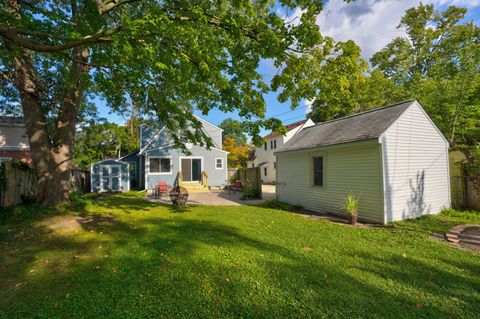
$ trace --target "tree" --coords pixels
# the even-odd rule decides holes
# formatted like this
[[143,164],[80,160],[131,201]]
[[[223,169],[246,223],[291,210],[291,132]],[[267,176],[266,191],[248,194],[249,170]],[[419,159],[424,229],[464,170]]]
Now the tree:
[[[2,79],[0,91],[5,107],[20,105],[25,119],[37,180],[38,202],[56,204],[68,199],[70,174],[77,123],[88,109],[89,98],[98,95],[103,96],[113,111],[122,112],[132,103],[139,108],[138,112],[147,117],[155,117],[173,131],[185,128],[190,122],[196,131],[187,133],[188,141],[212,147],[212,141],[203,137],[200,123],[193,115],[194,108],[205,114],[213,108],[228,112],[235,110],[246,120],[248,133],[252,135],[254,143],[260,143],[260,127],[281,130],[281,122],[275,119],[262,120],[265,114],[265,104],[262,95],[270,90],[257,70],[261,58],[271,58],[278,67],[292,60],[298,65],[296,54],[309,52],[313,48],[328,50],[328,42],[321,35],[315,22],[323,1],[317,0],[281,0],[280,4],[287,8],[300,7],[303,11],[298,23],[286,22],[274,12],[274,1],[233,1],[221,0],[213,3],[205,1],[142,1],[138,0],[36,1],[7,0],[0,3],[0,75]],[[284,76],[280,71],[276,78],[279,84]],[[184,144],[175,136],[175,144],[180,147]]]
[[408,37],[395,39],[383,49],[375,54],[371,59],[372,65],[380,70],[405,91],[405,96],[417,98],[449,141],[452,147],[469,148],[478,143],[480,127],[480,28],[472,22],[464,22],[467,9],[452,6],[442,12],[435,11],[434,6],[421,4],[417,7],[407,10],[401,21],[399,28],[404,28]]
[[222,138],[224,143],[226,139],[233,139],[237,146],[245,145],[247,141],[247,137],[245,135],[245,123],[230,118],[226,118],[220,125],[223,130]]
[[231,138],[226,138],[223,142],[223,149],[229,152],[228,157],[228,163],[229,167],[235,168],[246,167],[248,158],[251,152],[251,147],[247,144],[239,145],[235,139]]
[[77,134],[74,149],[74,163],[78,166],[84,168],[89,168],[91,163],[107,158],[117,158],[130,153],[138,149],[140,141],[136,138],[137,134],[132,136],[128,125],[122,126],[112,123],[100,123],[82,127],[84,128]]

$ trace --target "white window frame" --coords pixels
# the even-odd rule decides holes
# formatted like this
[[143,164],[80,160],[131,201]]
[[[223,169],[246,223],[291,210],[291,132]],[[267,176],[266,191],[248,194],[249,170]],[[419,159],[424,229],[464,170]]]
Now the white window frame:
[[[223,170],[224,168],[224,158],[220,157],[215,157],[215,169],[218,170]],[[220,169],[217,165],[217,161],[220,160],[221,160],[221,165]]]
[[[148,174],[151,175],[172,175],[173,173],[173,160],[172,156],[148,156],[146,165],[148,165]],[[159,168],[161,171],[161,159],[169,159],[170,161],[170,171],[168,172],[151,172],[150,169],[150,160],[152,159],[159,159]]]

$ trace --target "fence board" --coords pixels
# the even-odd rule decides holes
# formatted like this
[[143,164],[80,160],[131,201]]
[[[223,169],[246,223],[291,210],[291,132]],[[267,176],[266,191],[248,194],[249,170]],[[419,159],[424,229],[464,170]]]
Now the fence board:
[[[36,178],[33,169],[15,166],[12,161],[7,161],[2,164],[4,166],[5,182],[2,188],[0,186],[0,206],[5,207],[20,204],[23,196],[36,197]],[[90,191],[90,171],[86,170],[75,169],[72,170],[71,179],[72,188],[85,193]]]
[[[233,172],[231,176],[235,175],[236,173],[238,179],[241,181],[244,186],[244,188],[251,188],[259,190],[260,198],[262,198],[262,187],[260,171],[260,167],[255,167],[253,168],[240,168],[236,169],[235,168],[236,172],[231,171]],[[230,174],[230,170],[229,168],[229,172]]]

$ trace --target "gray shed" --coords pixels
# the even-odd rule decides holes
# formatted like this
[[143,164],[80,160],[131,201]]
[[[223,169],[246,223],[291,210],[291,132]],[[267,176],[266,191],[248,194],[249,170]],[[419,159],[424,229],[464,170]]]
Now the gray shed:
[[111,191],[115,192],[120,191],[130,191],[129,167],[129,163],[114,159],[108,159],[91,164],[91,192],[104,192]]

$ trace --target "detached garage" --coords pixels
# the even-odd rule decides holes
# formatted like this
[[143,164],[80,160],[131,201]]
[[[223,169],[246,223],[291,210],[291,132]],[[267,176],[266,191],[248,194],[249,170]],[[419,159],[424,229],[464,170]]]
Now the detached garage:
[[129,167],[129,163],[118,160],[110,159],[101,161],[91,164],[91,192],[111,192],[128,191],[130,190]]
[[306,128],[299,132],[276,153],[277,169],[277,198],[282,201],[302,206],[312,211],[339,214],[343,214],[343,201],[350,192],[359,197],[359,220],[383,224],[394,221],[418,217],[425,214],[435,214],[450,206],[450,195],[448,155],[449,144],[417,101],[413,100],[345,117]]

